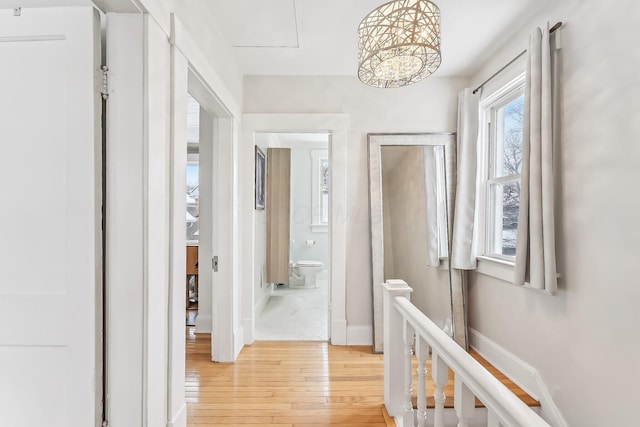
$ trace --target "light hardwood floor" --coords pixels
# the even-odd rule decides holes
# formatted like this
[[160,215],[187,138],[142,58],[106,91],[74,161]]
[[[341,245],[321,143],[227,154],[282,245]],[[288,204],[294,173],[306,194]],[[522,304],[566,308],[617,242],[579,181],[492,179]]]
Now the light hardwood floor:
[[[188,426],[195,427],[210,425],[221,426],[255,425],[285,427],[313,427],[338,425],[345,427],[387,427],[396,425],[386,414],[383,403],[383,355],[372,354],[370,346],[332,346],[326,342],[263,341],[244,348],[235,365],[210,362],[210,334],[194,334],[193,327],[187,327],[187,343],[186,387],[188,410]],[[506,385],[530,404],[538,403],[507,380]],[[452,404],[453,375],[446,389],[448,407]],[[496,376],[504,382],[506,378],[497,371]],[[481,360],[491,370],[496,368]]]

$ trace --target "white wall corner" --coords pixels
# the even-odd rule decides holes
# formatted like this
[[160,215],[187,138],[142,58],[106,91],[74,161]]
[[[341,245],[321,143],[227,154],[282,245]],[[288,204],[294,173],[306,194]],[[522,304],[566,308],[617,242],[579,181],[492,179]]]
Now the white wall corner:
[[173,417],[173,419],[168,421],[167,423],[167,427],[186,427],[187,425],[187,410],[186,403],[181,406],[181,407],[177,414]]
[[331,322],[331,345],[347,345],[347,329],[346,320],[335,320]]
[[472,328],[468,328],[469,343],[472,348],[521,388],[535,399],[541,402],[541,415],[551,424],[556,427],[568,427],[567,424],[555,403],[538,370],[479,332]]
[[205,315],[199,314],[196,319],[196,328],[195,332],[198,333],[212,333],[212,316],[210,315]]
[[348,326],[346,331],[347,339],[347,345],[373,345],[373,332],[371,326]]

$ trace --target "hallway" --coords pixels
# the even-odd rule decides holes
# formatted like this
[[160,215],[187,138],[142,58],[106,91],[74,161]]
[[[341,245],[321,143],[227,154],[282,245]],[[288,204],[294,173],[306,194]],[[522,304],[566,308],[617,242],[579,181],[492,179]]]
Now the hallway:
[[383,370],[382,355],[372,354],[368,346],[332,346],[326,342],[285,342],[265,341],[246,346],[235,364],[220,364],[210,362],[210,334],[194,334],[194,328],[187,328],[186,394],[189,426],[213,425],[222,426],[254,425],[288,427],[302,427],[339,425],[343,427],[379,427],[396,426],[386,414],[383,404]]

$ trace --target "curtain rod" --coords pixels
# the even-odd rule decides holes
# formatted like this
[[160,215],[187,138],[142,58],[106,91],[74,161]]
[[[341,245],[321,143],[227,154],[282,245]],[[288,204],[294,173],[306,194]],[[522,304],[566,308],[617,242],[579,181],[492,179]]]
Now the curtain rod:
[[[476,94],[478,90],[480,90],[483,86],[494,78],[525,54],[527,51],[526,49],[520,53],[514,58],[501,68],[483,82],[471,93]],[[554,26],[550,28],[549,33],[551,34],[560,28],[563,24],[562,22],[557,22]]]

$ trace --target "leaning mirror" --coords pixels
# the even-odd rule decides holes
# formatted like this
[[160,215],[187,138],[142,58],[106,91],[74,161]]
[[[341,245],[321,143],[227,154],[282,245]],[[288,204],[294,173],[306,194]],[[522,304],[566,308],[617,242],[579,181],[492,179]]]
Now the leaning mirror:
[[448,265],[455,182],[455,134],[447,133],[432,134],[369,134],[369,168],[371,243],[372,255],[374,352],[383,352],[382,285],[387,279],[402,279],[414,289],[410,301],[461,345],[466,348],[466,328],[464,316],[464,301],[459,273],[452,274]]

